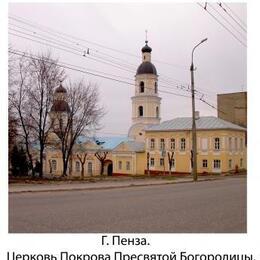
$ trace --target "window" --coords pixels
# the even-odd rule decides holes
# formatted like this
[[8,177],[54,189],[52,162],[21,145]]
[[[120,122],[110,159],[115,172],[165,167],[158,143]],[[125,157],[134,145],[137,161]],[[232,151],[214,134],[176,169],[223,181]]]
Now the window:
[[57,169],[57,161],[55,160],[51,160],[51,166],[53,171],[56,171]]
[[203,168],[207,168],[208,166],[208,162],[205,158],[202,162],[202,166]]
[[214,141],[214,149],[216,150],[220,150],[220,138],[215,138]]
[[118,164],[118,169],[121,170],[122,168],[122,161],[119,161]]
[[160,148],[161,150],[165,150],[165,143],[163,138],[161,139],[160,140]]
[[170,141],[170,148],[171,150],[175,150],[175,140],[173,137]]
[[156,118],[159,118],[159,107],[156,107]]
[[154,149],[155,147],[155,139],[153,137],[150,141],[150,149]]
[[75,164],[76,172],[79,172],[80,170],[80,162],[78,161],[77,160]]
[[228,140],[229,146],[229,150],[232,151],[232,138],[230,136]]
[[240,138],[240,149],[243,150],[243,138]]
[[92,162],[88,162],[88,174],[92,174],[92,170],[93,172],[92,167]]
[[140,93],[144,93],[144,83],[145,82],[141,81],[139,87],[139,91]]
[[214,160],[214,168],[216,169],[220,169],[221,167],[221,161],[217,159],[218,160]]
[[240,168],[244,167],[243,166],[243,159],[241,157],[240,162]]
[[164,158],[160,158],[160,166],[164,166]]
[[141,117],[143,116],[143,106],[140,106],[138,107],[139,117]]
[[181,141],[180,150],[184,151],[186,148],[186,142],[185,138],[181,138]]
[[234,142],[236,143],[234,144],[235,148],[234,148],[236,152],[238,148],[238,144],[236,136]]
[[127,161],[126,164],[126,170],[128,170],[129,172],[130,168],[130,161]]
[[230,158],[228,163],[229,169],[232,169],[232,160]]
[[158,91],[158,85],[156,81],[155,83],[155,93],[159,92]]
[[150,158],[150,166],[153,167],[154,167],[154,158]]

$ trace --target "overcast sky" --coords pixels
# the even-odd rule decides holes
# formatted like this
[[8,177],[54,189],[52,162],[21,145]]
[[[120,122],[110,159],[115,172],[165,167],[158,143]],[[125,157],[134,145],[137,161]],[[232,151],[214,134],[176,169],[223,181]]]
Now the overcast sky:
[[[141,49],[144,45],[146,28],[148,32],[149,45],[152,49],[152,61],[156,67],[159,75],[159,90],[168,91],[185,95],[190,94],[175,87],[184,84],[190,84],[190,75],[191,49],[206,36],[208,40],[195,51],[194,63],[197,68],[195,72],[195,87],[204,94],[205,100],[216,106],[216,94],[240,91],[245,91],[247,87],[246,63],[247,57],[246,48],[205,11],[195,3],[183,4],[160,4],[156,3],[130,4],[108,4],[102,3],[96,4],[86,3],[72,4],[68,3],[62,4],[45,3],[41,4],[29,4],[13,3],[9,6],[9,15],[14,18],[30,21],[34,24],[47,27],[70,36],[67,41],[61,33],[58,38],[46,31],[44,32],[13,19],[9,19],[9,26],[10,32],[50,44],[54,41],[60,49],[66,41],[66,46],[72,53],[15,36],[9,34],[9,42],[14,49],[31,52],[37,54],[51,49],[54,57],[60,59],[58,61],[82,67],[90,71],[94,70],[115,75],[114,78],[129,82],[134,82],[135,71],[141,62]],[[100,100],[107,112],[102,121],[103,128],[100,132],[109,134],[126,133],[131,125],[131,97],[134,93],[134,86],[88,75],[78,72],[67,70],[70,79],[75,80],[83,78],[98,85],[100,92]],[[163,93],[159,93],[162,98],[161,111],[162,121],[184,116],[191,116],[191,99]],[[217,4],[213,4],[207,8],[213,14],[224,24],[224,18],[233,23],[233,28],[226,24],[230,29],[242,41],[246,43],[246,34]],[[229,3],[228,7],[246,24],[246,4],[237,4]],[[217,115],[217,111],[199,101],[196,101],[196,110],[200,110],[201,116],[212,115]],[[112,61],[120,64],[120,70],[114,62],[113,66],[89,59],[98,57],[104,62]],[[84,51],[90,48],[90,54],[83,57]],[[34,38],[23,33],[34,35],[44,39]],[[116,49],[123,52],[114,52],[110,49]],[[85,41],[77,40],[73,37],[84,39]],[[165,83],[170,78],[171,83]],[[213,11],[212,6],[219,12]],[[121,53],[126,52],[132,55]]]

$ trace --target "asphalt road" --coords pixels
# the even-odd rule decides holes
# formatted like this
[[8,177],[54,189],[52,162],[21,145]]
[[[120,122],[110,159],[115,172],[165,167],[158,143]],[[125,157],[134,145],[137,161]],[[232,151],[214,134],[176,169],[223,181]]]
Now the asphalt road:
[[121,188],[108,190],[45,192],[14,194],[9,194],[9,232],[14,233],[56,233],[63,232],[67,233],[74,232],[92,233],[101,232],[158,233],[227,233],[237,233],[246,232],[247,213],[246,196],[246,178],[231,178],[223,180],[154,186]]

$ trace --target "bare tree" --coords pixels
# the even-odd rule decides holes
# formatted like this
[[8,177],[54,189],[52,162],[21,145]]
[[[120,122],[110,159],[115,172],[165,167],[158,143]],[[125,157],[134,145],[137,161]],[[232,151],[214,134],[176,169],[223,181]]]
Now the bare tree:
[[[28,82],[27,81],[29,74],[27,64],[24,56],[17,61],[17,76],[15,81],[13,74],[14,68],[11,69],[9,68],[9,75],[12,79],[12,81],[9,80],[9,113],[15,115],[17,120],[18,126],[17,133],[22,140],[25,146],[27,155],[29,160],[29,167],[31,170],[34,177],[33,161],[32,156],[30,149],[31,141],[31,130],[28,126],[27,122],[29,121],[28,116],[26,112],[28,100],[28,96],[26,92]],[[11,131],[10,127],[8,131]]]
[[27,55],[20,58],[18,66],[19,76],[16,81],[17,88],[11,88],[9,98],[9,103],[16,112],[21,128],[20,133],[23,139],[33,175],[35,174],[33,166],[33,160],[31,152],[32,146],[37,146],[39,150],[39,160],[40,164],[39,175],[41,178],[43,175],[43,162],[44,152],[50,127],[48,123],[48,116],[52,103],[53,91],[58,82],[64,79],[65,75],[64,70],[59,67],[56,60],[52,60],[50,51],[47,54],[35,57],[34,55]]
[[95,157],[100,161],[101,165],[101,167],[100,174],[103,175],[104,171],[104,167],[106,158],[108,153],[107,151],[99,151],[95,153]]
[[87,153],[81,153],[79,154],[78,152],[77,157],[79,160],[81,164],[81,178],[84,179],[84,166],[86,161],[87,155]]
[[67,89],[67,103],[68,107],[64,113],[57,112],[53,112],[51,115],[52,124],[54,131],[57,135],[60,140],[60,148],[62,153],[63,167],[62,177],[67,176],[67,172],[69,163],[72,157],[73,148],[75,144],[78,137],[84,132],[97,128],[100,120],[104,113],[102,108],[98,105],[99,97],[98,92],[96,87],[90,84],[86,84],[83,80],[77,83],[71,83]]

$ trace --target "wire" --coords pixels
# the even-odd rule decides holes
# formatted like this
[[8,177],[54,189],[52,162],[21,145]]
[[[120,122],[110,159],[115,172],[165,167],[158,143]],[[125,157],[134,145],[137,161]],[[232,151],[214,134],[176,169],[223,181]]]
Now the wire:
[[[33,33],[33,35],[25,34],[30,36],[31,37],[35,37],[42,40],[46,40],[45,39],[41,37],[35,36],[36,32],[20,26],[18,26],[18,27],[31,32]],[[121,66],[123,65],[121,64],[113,62],[115,61],[108,60],[103,57],[96,55],[94,56],[100,58],[103,60],[105,60],[111,63],[116,64],[116,68],[119,64],[120,68],[121,69],[123,69]],[[132,67],[135,65],[127,63],[129,64],[126,65],[130,66],[132,66],[127,69],[124,69],[125,70],[129,72],[135,72],[135,69]],[[61,46],[66,48],[70,48],[66,43],[59,41],[60,42],[63,44]],[[81,50],[79,49],[71,48],[73,50],[80,51],[78,52],[83,53],[84,51],[84,49]],[[80,44],[76,43],[77,45],[81,45],[82,46],[86,49],[90,49],[89,48]],[[110,55],[107,55],[112,58],[118,59],[118,58],[116,58]],[[18,31],[14,29],[16,31],[20,33],[24,33],[25,32]],[[183,90],[182,87],[176,87],[179,89]],[[181,82],[180,80],[173,79],[173,80]],[[69,40],[71,43],[75,44],[73,41]],[[31,26],[35,27],[35,25],[28,24]],[[53,39],[53,37],[47,37],[47,38],[51,39],[49,38]],[[60,38],[67,40],[66,38],[62,37]],[[98,52],[100,52],[101,51],[95,50],[93,51]],[[55,41],[54,44],[59,45]],[[162,79],[167,76],[162,75],[163,78]],[[48,46],[50,46],[49,44],[49,40],[48,42]],[[124,68],[125,67],[125,64],[123,64]],[[16,20],[20,20],[15,18],[14,18]],[[11,24],[11,25],[16,26],[16,25]],[[56,38],[56,32],[54,35],[55,35]],[[64,45],[65,43],[67,45],[66,46]],[[106,55],[106,54],[104,52],[104,55]],[[165,80],[165,82],[167,81],[169,80]],[[45,45],[47,44],[45,43],[44,43]],[[119,59],[119,60],[123,60],[121,59]],[[24,23],[27,24],[29,23]],[[28,39],[31,40],[33,39]],[[45,29],[44,31],[46,31]],[[39,41],[38,43],[40,43]],[[42,42],[41,44],[43,44]],[[173,84],[175,84],[174,82]],[[38,29],[38,26],[37,27]],[[52,42],[53,44],[53,41]]]
[[222,17],[224,21],[225,21],[239,34],[243,39],[244,41],[245,39],[245,35],[238,30],[232,23],[217,10],[214,6],[209,3],[208,4],[216,13],[220,15],[220,17]]
[[[134,57],[139,59],[140,57],[134,54],[124,51],[113,48],[91,41],[78,37],[73,36],[65,33],[54,30],[46,26],[40,25],[36,23],[33,23],[30,21],[21,17],[14,15],[9,15],[9,18],[18,22],[23,23],[32,27],[37,28],[40,30],[57,35],[59,36],[56,37],[62,37],[63,39],[67,39],[59,35],[62,35],[65,36],[70,39],[73,38],[78,41],[84,42],[101,47],[102,48],[107,49],[111,51],[115,52]],[[154,61],[167,65],[180,69],[187,70],[187,68],[185,67],[170,63],[155,59],[154,60]],[[73,43],[78,45],[80,44],[76,42]]]
[[[132,72],[132,71],[121,66],[118,66],[114,64],[109,63],[99,59],[93,58],[95,57],[90,57],[86,55],[84,57],[84,52],[82,56],[82,54],[76,53],[68,49],[70,47],[66,47],[66,49],[60,47],[59,46],[59,44],[55,44],[55,45],[49,43],[43,42],[33,39],[27,37],[12,33],[9,32],[9,34],[14,36],[29,40],[44,45],[51,47],[67,52],[71,53],[75,55],[83,57],[108,65],[115,67],[121,70],[126,70],[124,71]],[[54,46],[57,45],[58,45],[58,46]]]
[[245,22],[244,24],[244,22],[231,8],[225,3],[221,3],[223,4],[224,4],[224,6],[238,19],[246,28],[247,26]]
[[199,3],[196,3],[207,12],[208,12],[209,15],[214,19],[223,27],[238,41],[245,47],[247,47],[247,45],[242,41],[228,28],[220,21],[212,14],[205,8]]
[[[76,66],[74,65],[69,64],[68,66],[66,65],[62,65],[61,63],[57,63],[57,66],[62,68],[71,70],[94,76],[99,77],[110,80],[122,83],[129,85],[135,86],[135,85],[131,83],[126,81],[120,80],[102,75],[90,72],[85,70],[78,69],[72,68]],[[24,52],[17,50],[10,50],[7,52],[20,56],[29,58],[33,58],[32,57],[37,60],[41,60],[43,59],[35,55],[29,55]],[[191,98],[191,96],[184,95],[177,93],[172,92],[168,91],[160,90],[157,92],[169,94],[171,95],[183,97],[187,98]],[[196,98],[210,107],[225,114],[227,114],[226,113],[220,110],[213,105],[208,102],[201,97],[202,98]],[[53,63],[47,59],[44,60],[48,63]],[[152,89],[150,88],[144,87],[147,89]]]
[[217,4],[219,5],[218,6],[232,19],[244,32],[248,32],[247,31],[244,27],[245,26],[243,26],[229,13],[223,6],[221,2]]
[[[68,65],[70,66],[59,64],[61,63],[57,63],[57,66],[62,68],[71,70],[94,76],[99,77],[110,80],[126,84],[133,86],[135,86],[135,84],[131,83],[126,81],[120,80],[106,76],[94,73],[84,70],[74,68],[73,69],[74,65]],[[192,98],[189,96],[188,96],[172,92],[168,91],[160,90],[157,92],[170,94],[172,95],[184,97],[188,98]],[[29,58],[31,58],[32,57],[28,55],[20,51],[17,52],[16,50],[14,51],[9,51],[9,53],[13,53],[13,54]],[[34,59],[38,60],[42,60],[42,58],[38,57],[33,57]],[[46,60],[44,60],[48,63],[52,63],[50,61]],[[144,87],[147,89],[151,89],[153,88]]]
[[[67,50],[67,48],[71,48],[61,44],[62,48],[55,46],[49,43],[49,42],[47,43],[36,40],[26,37],[12,33],[9,33],[9,34],[29,40],[42,44],[52,47],[57,48],[64,51],[71,53],[75,55],[82,56],[80,53],[76,53],[69,50]],[[115,67],[120,69],[132,72],[134,70],[130,71],[129,69],[124,69],[124,67],[119,67],[106,62],[100,61],[95,59],[93,60],[98,61]],[[176,85],[178,86],[173,86],[179,90],[187,91],[190,92],[190,90],[185,88],[184,86],[180,86]],[[168,84],[170,83],[165,83],[171,86],[171,88],[166,86],[161,85],[161,87],[165,88],[172,89],[173,85]],[[61,45],[56,43],[52,41],[50,42],[56,45],[60,46]],[[43,38],[36,36],[36,38],[38,38],[43,39]],[[87,58],[94,59],[90,57],[89,57]],[[81,52],[81,51],[76,50],[76,51]],[[66,49],[63,48],[65,47]],[[28,35],[27,33],[26,35]],[[34,37],[33,35],[32,37]],[[131,78],[130,80],[132,80]]]

